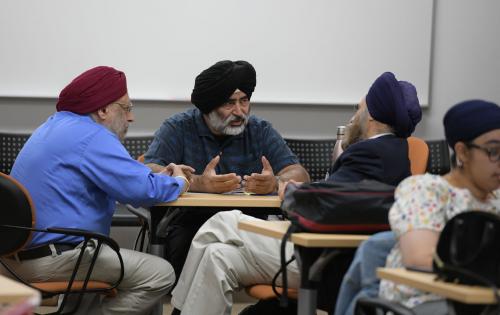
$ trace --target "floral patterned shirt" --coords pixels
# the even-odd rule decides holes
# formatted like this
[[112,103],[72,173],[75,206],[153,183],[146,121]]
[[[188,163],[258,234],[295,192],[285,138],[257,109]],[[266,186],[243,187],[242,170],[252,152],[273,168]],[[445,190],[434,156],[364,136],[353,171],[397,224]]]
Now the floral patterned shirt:
[[[500,214],[500,189],[495,191],[490,199],[485,202],[477,200],[468,189],[458,188],[450,185],[445,178],[437,175],[425,174],[410,177],[401,182],[395,193],[395,202],[389,213],[390,228],[395,232],[397,241],[405,233],[412,230],[419,230],[424,229],[439,232],[443,229],[446,222],[459,213],[472,209],[485,211]],[[442,299],[439,296],[423,292],[407,286],[399,285],[387,280],[382,280],[380,286],[380,297],[400,302],[410,308],[431,300]],[[398,241],[386,259],[386,267],[395,268],[404,268]]]

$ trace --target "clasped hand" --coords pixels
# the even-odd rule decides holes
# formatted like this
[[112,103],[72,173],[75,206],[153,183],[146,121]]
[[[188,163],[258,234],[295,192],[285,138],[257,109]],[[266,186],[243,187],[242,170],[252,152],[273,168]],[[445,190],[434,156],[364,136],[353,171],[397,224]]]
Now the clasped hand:
[[195,172],[195,169],[189,166],[181,164],[178,165],[173,163],[170,163],[159,173],[171,176],[181,176],[185,177],[190,181],[191,181],[193,173]]

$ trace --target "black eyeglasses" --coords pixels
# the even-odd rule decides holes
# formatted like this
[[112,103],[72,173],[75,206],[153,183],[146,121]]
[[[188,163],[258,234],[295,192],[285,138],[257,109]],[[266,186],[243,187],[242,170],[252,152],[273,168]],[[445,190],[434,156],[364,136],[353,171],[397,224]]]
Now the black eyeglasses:
[[487,154],[491,162],[498,162],[500,159],[500,148],[499,146],[495,147],[490,147],[492,148],[487,147],[483,147],[473,143],[468,142],[470,143],[466,143],[466,146],[470,148],[473,148],[481,150]]
[[120,106],[124,111],[128,112],[128,113],[132,111],[134,106],[133,105],[131,102],[129,104],[125,104],[117,102],[116,102],[112,104],[116,104]]

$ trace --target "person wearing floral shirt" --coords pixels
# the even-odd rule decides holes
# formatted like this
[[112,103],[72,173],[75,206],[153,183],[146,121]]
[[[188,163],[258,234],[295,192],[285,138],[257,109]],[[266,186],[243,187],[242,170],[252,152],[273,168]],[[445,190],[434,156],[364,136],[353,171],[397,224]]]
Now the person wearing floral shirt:
[[[496,104],[479,100],[473,100],[460,103],[451,108],[444,117],[444,125],[447,142],[455,153],[457,166],[449,173],[443,176],[428,174],[410,177],[404,180],[398,187],[395,194],[395,202],[389,213],[389,220],[397,242],[386,259],[386,267],[392,268],[411,267],[432,270],[432,258],[441,231],[450,219],[461,212],[474,210],[500,214],[500,107]],[[382,280],[380,284],[380,296],[400,303],[413,309],[416,314],[428,314],[439,315],[448,313],[446,301],[441,297],[423,292],[407,286],[399,285],[387,280]]]

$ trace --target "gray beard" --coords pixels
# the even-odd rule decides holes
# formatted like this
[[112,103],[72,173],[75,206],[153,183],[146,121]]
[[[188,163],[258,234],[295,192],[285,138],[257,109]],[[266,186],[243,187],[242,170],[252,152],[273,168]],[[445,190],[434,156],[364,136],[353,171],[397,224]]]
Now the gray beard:
[[[241,117],[236,116],[232,114],[224,120],[220,118],[216,111],[211,111],[208,115],[208,122],[211,128],[220,133],[224,135],[237,135],[243,132],[248,122],[248,116],[244,115]],[[230,125],[231,122],[239,118],[243,119],[243,124],[239,126],[234,127]]]

